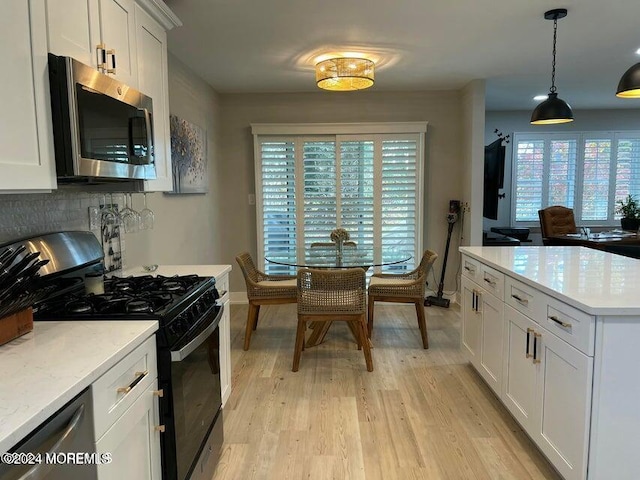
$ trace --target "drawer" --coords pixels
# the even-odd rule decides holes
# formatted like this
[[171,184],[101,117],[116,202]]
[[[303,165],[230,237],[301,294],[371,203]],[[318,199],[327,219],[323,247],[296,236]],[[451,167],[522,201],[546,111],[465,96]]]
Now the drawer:
[[589,356],[594,356],[595,340],[595,317],[551,297],[547,297],[545,316],[540,319],[536,319],[536,321],[557,336],[576,348]]
[[547,296],[541,292],[517,280],[507,276],[505,280],[505,303],[511,306],[534,321],[541,322],[546,316]]
[[93,399],[95,438],[99,439],[135,401],[144,391],[148,390],[157,377],[157,361],[155,336],[152,336],[93,383],[91,387]]
[[481,282],[481,263],[478,261],[467,256],[462,255],[462,275],[472,280],[478,284],[482,283]]
[[500,300],[504,301],[504,282],[505,278],[504,274],[486,265],[481,264],[480,282],[479,283],[485,290],[491,293]]

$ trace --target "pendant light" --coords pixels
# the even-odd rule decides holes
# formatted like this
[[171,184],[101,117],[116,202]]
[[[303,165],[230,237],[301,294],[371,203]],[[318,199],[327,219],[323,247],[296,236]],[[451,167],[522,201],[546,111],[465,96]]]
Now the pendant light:
[[625,72],[621,78],[618,85],[616,96],[623,98],[640,98],[640,63],[636,63]]
[[559,98],[556,92],[555,79],[556,57],[557,23],[558,19],[566,17],[567,13],[567,9],[556,9],[545,12],[544,17],[545,19],[554,21],[553,54],[551,86],[548,98],[539,104],[534,110],[531,117],[531,124],[540,125],[567,123],[573,121],[573,113],[570,106],[563,100]]

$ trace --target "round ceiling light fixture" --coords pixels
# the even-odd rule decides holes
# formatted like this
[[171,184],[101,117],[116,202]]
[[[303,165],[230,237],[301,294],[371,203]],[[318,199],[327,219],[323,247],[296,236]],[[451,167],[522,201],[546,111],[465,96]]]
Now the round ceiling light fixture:
[[322,89],[333,91],[349,91],[365,89],[371,87],[374,83],[374,69],[375,65],[373,61],[365,58],[349,57],[335,57],[318,62],[315,67],[317,86]]

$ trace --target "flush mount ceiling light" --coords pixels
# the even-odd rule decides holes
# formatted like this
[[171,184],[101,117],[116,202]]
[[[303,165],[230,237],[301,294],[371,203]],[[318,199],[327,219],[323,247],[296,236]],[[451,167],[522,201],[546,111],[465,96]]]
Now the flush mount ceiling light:
[[556,55],[557,25],[557,20],[566,17],[567,13],[567,9],[556,9],[545,12],[544,17],[545,19],[554,21],[553,53],[552,72],[552,81],[548,98],[538,105],[534,110],[531,117],[531,124],[541,125],[567,123],[573,121],[573,113],[570,106],[563,100],[558,97],[555,83]]
[[337,91],[349,91],[365,89],[371,87],[374,83],[374,62],[368,59],[351,57],[337,57],[324,60],[316,64],[316,82],[318,87],[326,90]]
[[626,98],[640,98],[640,62],[631,67],[624,73],[619,82],[616,94],[617,97]]

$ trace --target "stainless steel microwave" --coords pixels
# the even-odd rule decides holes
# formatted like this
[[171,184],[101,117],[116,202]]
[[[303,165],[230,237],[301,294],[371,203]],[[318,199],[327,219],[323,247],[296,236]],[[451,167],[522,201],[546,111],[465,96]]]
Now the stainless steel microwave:
[[153,117],[152,99],[138,91],[70,57],[58,56],[49,53],[49,70],[55,153],[58,181],[66,182],[83,181],[98,182],[139,179],[156,179],[156,172],[154,160]]

